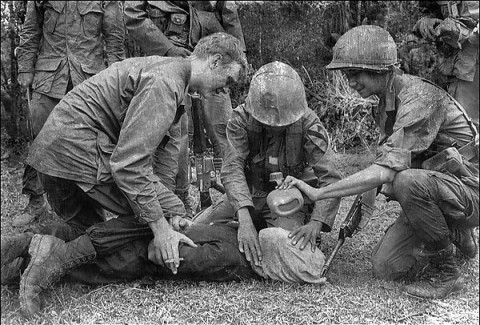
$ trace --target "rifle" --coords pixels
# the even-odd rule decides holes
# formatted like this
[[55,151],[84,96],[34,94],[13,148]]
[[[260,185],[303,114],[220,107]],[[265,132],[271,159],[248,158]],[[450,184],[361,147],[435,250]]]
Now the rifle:
[[331,263],[339,250],[343,245],[347,237],[352,237],[354,233],[355,233],[361,229],[359,226],[361,222],[364,226],[367,220],[362,220],[362,217],[367,217],[364,219],[369,219],[373,213],[374,207],[374,202],[376,194],[376,189],[357,195],[345,219],[341,225],[340,228],[337,244],[323,267],[321,276],[325,277],[329,269]]
[[198,187],[200,194],[200,203],[199,208],[204,209],[212,205],[212,200],[208,189],[213,188],[224,194],[225,190],[223,186],[217,182],[217,176],[220,172],[223,161],[223,159],[221,158],[206,157],[206,141],[202,116],[203,112],[202,107],[202,101],[198,98],[192,97],[192,117],[194,126],[193,143],[194,160],[193,164],[195,168],[196,179],[195,183]]

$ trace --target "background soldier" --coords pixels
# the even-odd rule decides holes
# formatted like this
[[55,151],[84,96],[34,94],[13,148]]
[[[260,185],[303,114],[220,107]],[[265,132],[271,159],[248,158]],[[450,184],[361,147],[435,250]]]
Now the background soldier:
[[[18,48],[18,80],[20,85],[24,87],[32,87],[33,92],[29,108],[30,112],[33,137],[38,134],[54,107],[69,90],[113,63],[124,59],[124,30],[122,13],[118,1],[28,1],[26,16],[20,38],[20,44]],[[23,213],[16,218],[13,224],[17,226],[28,224],[45,211],[47,205],[43,195],[45,191],[38,179],[36,171],[27,164],[23,176],[23,194],[29,195],[29,202]]]
[[464,108],[477,127],[479,126],[479,97],[478,93],[479,85],[479,39],[478,33],[479,5],[478,1],[420,1],[419,5],[422,11],[428,15],[417,22],[413,29],[415,33],[429,42],[435,42],[439,56],[438,68],[440,72],[446,79],[448,91]]

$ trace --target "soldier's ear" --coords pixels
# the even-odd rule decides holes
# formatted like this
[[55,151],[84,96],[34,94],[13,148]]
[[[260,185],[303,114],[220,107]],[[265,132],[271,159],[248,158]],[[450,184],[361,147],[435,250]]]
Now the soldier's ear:
[[221,65],[222,55],[217,53],[217,54],[212,55],[210,63],[210,67],[212,70],[216,68]]

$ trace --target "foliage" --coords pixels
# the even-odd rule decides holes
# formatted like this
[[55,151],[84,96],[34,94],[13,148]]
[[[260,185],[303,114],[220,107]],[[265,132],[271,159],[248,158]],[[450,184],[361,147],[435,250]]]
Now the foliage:
[[[370,9],[379,4],[387,7],[388,11],[386,28],[392,35],[399,46],[420,15],[417,6],[417,1],[238,1],[238,10],[244,33],[248,59],[253,69],[250,74],[266,63],[276,60],[284,62],[295,68],[305,83],[309,105],[320,117],[332,137],[336,151],[362,146],[369,146],[374,144],[377,131],[369,115],[371,108],[376,104],[374,100],[365,101],[347,88],[346,81],[325,71],[324,66],[329,63],[332,57],[332,34],[340,35],[360,23]],[[11,43],[9,39],[9,31],[15,31],[14,45],[18,45],[18,35],[22,13],[22,1],[2,1],[1,35],[2,39],[2,94],[4,89],[11,97],[18,100],[7,113],[20,113],[15,122],[25,135],[26,96],[20,91],[16,82],[16,73],[10,74],[12,58]],[[234,107],[243,102],[248,90],[249,83],[232,87],[232,103]],[[13,19],[11,19],[8,4],[13,4]],[[9,132],[13,140],[22,136]],[[126,48],[129,53],[133,50],[127,40]]]

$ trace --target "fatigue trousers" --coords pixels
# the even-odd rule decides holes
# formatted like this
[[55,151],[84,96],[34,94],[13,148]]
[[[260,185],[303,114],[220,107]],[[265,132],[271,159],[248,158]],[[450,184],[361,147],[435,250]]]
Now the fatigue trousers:
[[[148,246],[154,235],[149,226],[135,217],[126,199],[115,184],[96,185],[86,193],[73,181],[50,176],[39,173],[39,177],[47,193],[47,198],[53,209],[65,222],[41,226],[32,231],[36,233],[53,235],[65,241],[70,241],[86,233],[89,237],[98,256],[93,263],[84,265],[70,272],[70,276],[75,280],[93,284],[109,283],[140,278],[147,275],[165,277],[174,276],[168,268],[148,261]],[[176,278],[184,276],[191,279],[219,281],[240,280],[256,276],[243,255],[238,249],[236,229],[224,226],[193,225],[183,232],[199,246],[193,247],[181,244],[179,248],[182,260]],[[165,214],[181,214],[185,212],[184,206],[178,197],[157,180],[155,183],[159,200]],[[105,220],[103,209],[118,214],[116,218]]]
[[378,278],[391,280],[404,277],[408,278],[414,276],[427,262],[419,253],[423,248],[429,251],[440,250],[450,243],[450,230],[454,227],[473,228],[479,226],[479,192],[478,187],[468,186],[455,176],[421,169],[408,169],[397,174],[393,183],[393,197],[401,204],[402,212],[393,225],[388,228],[383,237],[373,250],[372,256],[373,274]]
[[462,106],[465,110],[476,126],[478,131],[479,125],[479,96],[478,92],[479,88],[479,64],[477,60],[474,81],[465,81],[454,77],[448,85],[448,91]]
[[187,278],[192,280],[211,281],[237,281],[257,277],[249,263],[238,249],[236,229],[226,226],[215,226],[196,224],[189,226],[182,232],[196,243],[198,247],[191,247],[182,243],[179,247],[179,255],[182,259],[175,275],[165,266],[155,264],[148,260],[148,245],[153,238],[153,234],[148,226],[138,227],[130,218],[123,216],[90,227],[87,232],[97,252],[97,257],[94,263],[81,266],[69,273],[70,279],[90,284],[103,284],[138,279],[147,276],[158,278]]
[[[85,233],[86,229],[98,223],[106,221],[103,209],[120,216],[129,216],[140,227],[146,226],[144,221],[136,218],[127,199],[115,183],[111,183],[93,186],[89,191],[85,191],[73,181],[38,173],[40,181],[45,189],[48,200],[53,210],[64,222],[54,229],[55,233],[47,233],[68,241],[72,240]],[[174,214],[184,214],[185,210],[184,205],[178,197],[161,183],[158,178],[154,181],[157,194],[157,198],[161,205],[165,215]],[[45,231],[38,231],[45,234]]]
[[[59,99],[35,92],[32,93],[31,106],[29,107],[30,113],[30,121],[34,138],[36,137],[42,128],[53,109],[60,101]],[[26,164],[22,179],[22,194],[35,196],[39,196],[45,193],[41,183],[38,178],[37,171],[29,165]]]

